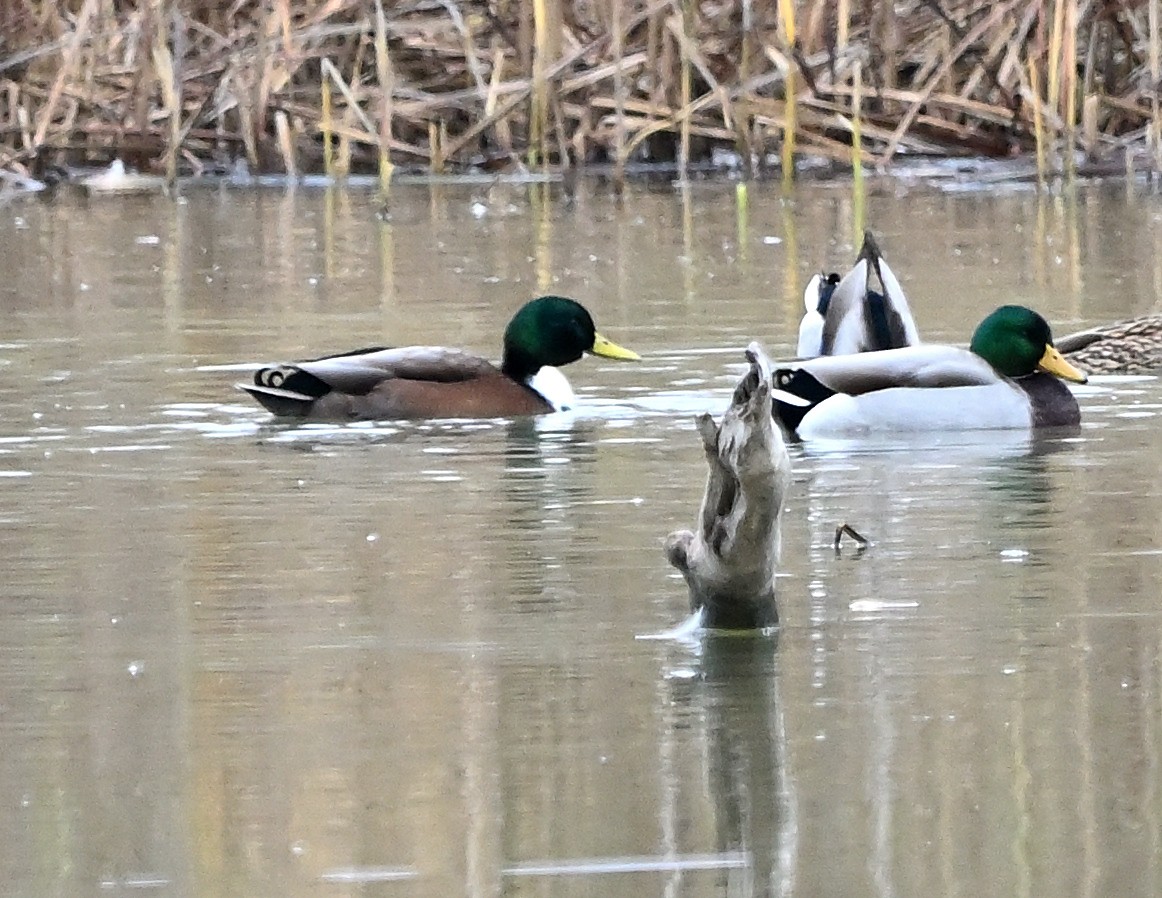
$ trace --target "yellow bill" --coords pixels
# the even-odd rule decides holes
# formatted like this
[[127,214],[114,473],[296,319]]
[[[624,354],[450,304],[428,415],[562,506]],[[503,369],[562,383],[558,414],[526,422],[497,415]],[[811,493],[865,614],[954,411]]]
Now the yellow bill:
[[640,356],[631,350],[622,347],[608,340],[599,334],[596,334],[593,345],[588,351],[594,355],[606,358],[621,360],[640,360]]
[[1068,381],[1079,383],[1087,383],[1087,375],[1068,362],[1054,346],[1048,344],[1038,364],[1039,369]]

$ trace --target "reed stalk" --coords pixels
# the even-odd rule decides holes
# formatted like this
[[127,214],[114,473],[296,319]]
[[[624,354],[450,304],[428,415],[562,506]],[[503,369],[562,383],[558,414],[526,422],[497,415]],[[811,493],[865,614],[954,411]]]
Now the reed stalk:
[[1040,90],[1040,79],[1038,66],[1035,59],[1030,58],[1027,62],[1033,118],[1037,180],[1039,187],[1044,185],[1046,178],[1046,139],[1042,109],[1042,98]]
[[279,110],[274,117],[277,141],[285,173],[292,181],[298,178],[298,170],[291,131],[287,115],[284,111]]
[[615,111],[614,132],[614,189],[619,196],[624,190],[626,154],[625,125],[625,79],[620,63],[623,57],[623,40],[621,16],[622,4],[619,0],[610,0],[610,26],[612,37],[612,54],[615,66],[613,81]]
[[749,179],[752,175],[754,152],[752,145],[752,122],[749,85],[752,65],[753,7],[753,0],[742,0],[741,28],[738,40],[740,45],[740,57],[738,69],[738,79],[744,87],[740,102],[736,106],[735,128],[738,134],[737,151],[741,159],[744,176]]
[[1056,124],[1061,112],[1060,95],[1062,60],[1062,42],[1064,38],[1065,7],[1069,0],[1053,0],[1053,14],[1047,63],[1047,82],[1046,105],[1053,115],[1050,125],[1051,132],[1048,136],[1056,148],[1058,134]]
[[332,90],[330,78],[323,77],[320,84],[321,96],[321,105],[320,126],[323,142],[323,163],[324,173],[328,179],[334,179],[335,175],[332,111]]
[[530,143],[527,163],[532,167],[545,163],[547,159],[547,112],[548,106],[546,68],[548,57],[548,0],[532,0],[534,33],[533,76],[532,103],[530,125]]
[[681,112],[680,143],[678,162],[678,175],[683,185],[687,182],[690,159],[691,120],[692,68],[686,37],[690,34],[694,0],[681,0],[680,17],[680,35],[678,39],[680,58],[680,108]]
[[[420,3],[282,0],[235,4],[228,11],[199,0],[73,0],[68,4],[35,4],[6,22],[0,66],[0,166],[22,170],[44,164],[103,164],[123,152],[174,175],[243,151],[255,169],[278,167],[302,131],[323,137],[322,159],[294,158],[336,176],[346,162],[389,181],[393,165],[455,167],[481,159],[520,168],[522,156],[541,165],[600,157],[614,161],[619,177],[647,149],[675,153],[681,175],[716,148],[737,148],[747,162],[761,151],[763,133],[781,134],[784,177],[804,150],[846,162],[852,151],[835,125],[850,113],[852,65],[856,58],[880,60],[861,74],[884,102],[857,110],[864,158],[888,165],[896,152],[1010,154],[1023,138],[1012,119],[1037,116],[1014,106],[1014,97],[1026,95],[1040,107],[1042,164],[1050,169],[1059,146],[1070,160],[1082,140],[1091,159],[1132,148],[1136,159],[1162,169],[1158,0],[1100,4],[1078,0],[894,0],[894,7],[843,0],[739,0],[734,4],[692,0],[612,0],[566,4],[564,0],[430,0]],[[276,113],[287,116],[281,138]]]
[[90,28],[98,7],[98,0],[85,0],[78,15],[72,32],[63,50],[61,64],[38,118],[32,141],[33,147],[38,148],[43,144],[67,83],[71,81],[78,65],[82,48],[89,35]]
[[380,92],[380,116],[378,138],[378,169],[381,193],[387,194],[390,185],[393,169],[390,154],[392,135],[394,76],[388,50],[386,18],[381,0],[375,0],[375,49],[376,67]]
[[[797,125],[797,95],[796,72],[794,64],[790,64],[785,74],[784,91],[784,120],[781,157],[783,187],[788,190],[794,179],[795,138]],[[779,0],[779,23],[784,43],[788,51],[788,58],[793,59],[792,51],[796,42],[795,12],[793,0]]]
[[1151,135],[1149,146],[1154,171],[1162,172],[1162,104],[1159,97],[1162,83],[1162,22],[1162,0],[1149,0],[1148,13],[1148,31],[1149,35],[1148,48],[1150,81],[1153,89],[1150,91],[1151,113],[1150,131]]
[[1064,149],[1066,174],[1071,177],[1075,174],[1076,168],[1075,150],[1077,113],[1077,63],[1076,59],[1077,37],[1077,0],[1062,0],[1065,7],[1062,64],[1062,88],[1064,92]]
[[169,135],[164,151],[164,171],[167,184],[173,186],[177,177],[177,158],[181,141],[181,110],[180,79],[176,69],[175,59],[169,48],[167,21],[168,17],[165,13],[165,0],[154,0],[150,10],[154,23],[153,31],[154,43],[151,49],[153,65],[160,89],[163,110],[167,118]]
[[852,157],[853,229],[853,241],[865,231],[865,189],[863,172],[862,125],[862,66],[858,60],[854,63],[852,75],[852,117],[851,121]]

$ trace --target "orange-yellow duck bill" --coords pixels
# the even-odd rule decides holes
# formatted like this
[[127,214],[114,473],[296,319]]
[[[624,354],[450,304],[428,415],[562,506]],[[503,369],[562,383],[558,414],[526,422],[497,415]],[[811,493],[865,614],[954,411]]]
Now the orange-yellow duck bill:
[[1047,345],[1043,355],[1038,363],[1039,369],[1068,381],[1084,384],[1088,381],[1087,375],[1078,369],[1063,357],[1061,353],[1052,345]]
[[601,357],[619,360],[636,361],[642,359],[637,353],[616,344],[597,333],[592,346],[588,351],[592,354]]

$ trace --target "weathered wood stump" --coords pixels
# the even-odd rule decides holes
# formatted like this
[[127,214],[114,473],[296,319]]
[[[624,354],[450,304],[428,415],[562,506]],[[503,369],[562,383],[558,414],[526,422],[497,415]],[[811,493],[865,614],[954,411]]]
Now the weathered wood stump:
[[670,533],[665,542],[666,557],[683,575],[689,588],[692,612],[702,610],[704,627],[719,629],[765,628],[778,623],[774,587],[779,548],[779,516],[790,479],[790,462],[782,436],[772,417],[771,365],[758,343],[751,343],[745,352],[750,368],[740,381],[720,426],[706,413],[695,422],[704,446],[709,471],[696,532],[681,530]]

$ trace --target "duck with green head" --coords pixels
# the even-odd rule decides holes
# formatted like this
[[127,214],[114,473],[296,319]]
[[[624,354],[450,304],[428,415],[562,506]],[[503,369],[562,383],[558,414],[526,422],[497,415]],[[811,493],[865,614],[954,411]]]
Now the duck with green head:
[[434,418],[478,418],[538,415],[570,406],[573,392],[556,367],[574,362],[587,353],[612,359],[637,360],[639,355],[604,338],[597,332],[591,314],[577,301],[558,296],[543,296],[526,303],[514,316],[504,332],[502,360],[499,367],[479,356],[461,350],[435,346],[366,349],[299,362],[263,367],[254,374],[253,383],[237,384],[276,416],[328,421]]
[[988,429],[1028,429],[1079,425],[1080,413],[1076,398],[1060,379],[1084,384],[1086,376],[1063,358],[1054,345],[1049,325],[1039,314],[1022,306],[1005,305],[992,313],[977,327],[968,350],[948,345],[930,344],[843,356],[822,357],[776,369],[773,412],[786,431],[803,439],[883,432]]

